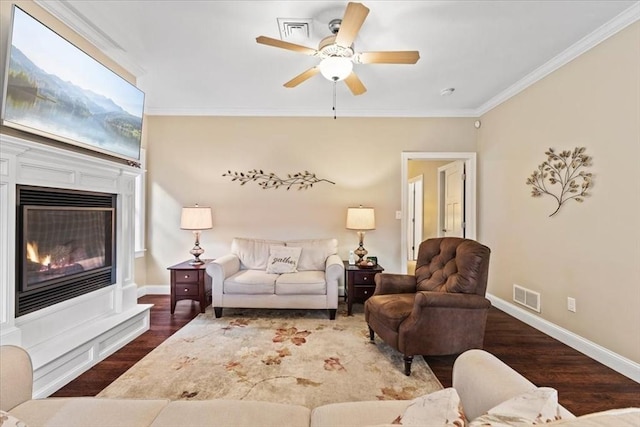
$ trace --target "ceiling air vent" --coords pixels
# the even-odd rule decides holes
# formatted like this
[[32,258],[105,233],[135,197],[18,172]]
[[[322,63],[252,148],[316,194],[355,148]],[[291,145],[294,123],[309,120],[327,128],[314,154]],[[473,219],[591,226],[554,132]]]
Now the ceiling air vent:
[[302,41],[310,39],[312,28],[312,18],[277,18],[278,26],[280,33],[281,40],[290,41]]

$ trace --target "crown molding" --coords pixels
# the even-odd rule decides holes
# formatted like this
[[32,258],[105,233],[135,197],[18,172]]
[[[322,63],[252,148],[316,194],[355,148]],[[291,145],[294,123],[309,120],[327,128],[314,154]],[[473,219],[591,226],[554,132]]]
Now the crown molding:
[[[333,117],[333,111],[327,108],[319,109],[262,109],[240,108],[230,109],[224,108],[220,109],[202,108],[154,108],[147,105],[145,109],[145,115],[152,116],[214,116],[261,117]],[[455,118],[478,117],[476,111],[468,109],[450,110],[392,110],[338,109],[336,113],[338,118],[354,117],[405,118]]]
[[476,110],[476,115],[481,116],[545,77],[602,42],[640,19],[640,1],[636,3],[620,14],[591,33],[584,37],[573,45],[550,60],[502,92],[491,98]]
[[33,0],[36,4],[59,20],[81,36],[115,62],[137,77],[146,74],[146,70],[130,57],[126,50],[107,34],[94,24],[74,7],[65,0]]

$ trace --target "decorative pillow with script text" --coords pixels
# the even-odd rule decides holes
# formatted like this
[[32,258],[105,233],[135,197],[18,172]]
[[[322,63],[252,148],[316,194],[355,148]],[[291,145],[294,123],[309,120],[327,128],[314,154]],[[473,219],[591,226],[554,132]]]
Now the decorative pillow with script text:
[[280,246],[271,245],[266,269],[267,273],[271,273],[280,274],[297,272],[297,267],[302,248],[298,247]]

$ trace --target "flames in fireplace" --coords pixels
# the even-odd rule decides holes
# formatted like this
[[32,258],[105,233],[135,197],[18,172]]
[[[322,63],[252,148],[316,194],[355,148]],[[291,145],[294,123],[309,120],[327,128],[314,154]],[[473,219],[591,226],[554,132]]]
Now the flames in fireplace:
[[36,242],[28,242],[26,247],[27,253],[27,258],[30,262],[42,265],[40,271],[45,270],[51,267],[51,255],[46,255],[42,257],[39,255],[38,246]]

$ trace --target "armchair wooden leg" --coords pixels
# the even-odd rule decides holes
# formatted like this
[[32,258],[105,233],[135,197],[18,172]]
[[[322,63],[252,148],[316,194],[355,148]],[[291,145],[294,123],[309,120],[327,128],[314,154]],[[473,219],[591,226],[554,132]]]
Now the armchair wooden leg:
[[337,309],[329,309],[329,316],[330,320],[335,320],[336,314]]
[[215,315],[216,318],[220,318],[222,315],[223,308],[221,307],[214,307],[214,311]]
[[369,333],[370,341],[374,341],[375,334],[373,329],[369,326]]
[[404,372],[406,376],[410,376],[411,372],[411,366],[413,358],[413,356],[406,356],[405,354],[404,359]]

